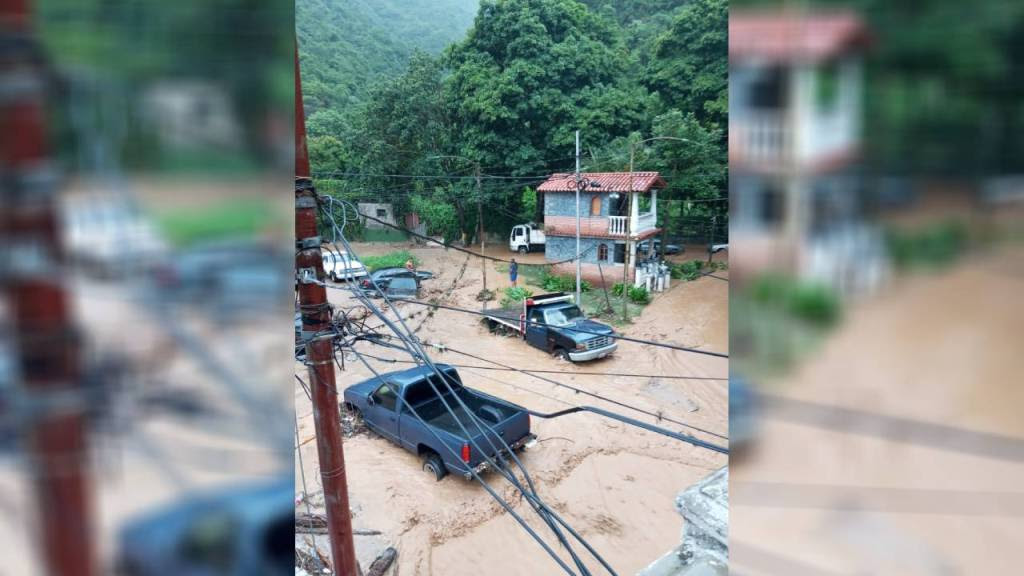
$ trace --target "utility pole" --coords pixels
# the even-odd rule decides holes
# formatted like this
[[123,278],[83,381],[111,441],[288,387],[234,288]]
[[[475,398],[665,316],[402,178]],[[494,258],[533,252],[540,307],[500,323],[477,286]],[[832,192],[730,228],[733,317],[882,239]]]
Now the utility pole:
[[575,253],[576,273],[576,286],[575,301],[577,306],[582,306],[581,293],[581,258],[580,253],[581,249],[580,228],[580,189],[582,185],[582,179],[580,171],[581,152],[580,143],[580,131],[576,129],[575,136],[575,143],[576,147],[575,156],[575,176],[576,184],[575,189],[576,211],[576,249]]
[[[480,245],[481,255],[485,254],[485,233],[483,220],[482,201],[481,168],[479,162],[476,162],[476,182],[478,205],[478,228],[480,236]],[[488,260],[485,258],[481,258],[481,263],[483,283],[483,289],[482,294],[486,296],[487,290],[487,266]]]
[[[333,341],[329,338],[315,338],[306,343],[306,355],[312,396],[319,465],[323,486],[329,538],[335,574],[339,576],[357,576],[358,567],[355,558],[338,399],[333,362]],[[332,313],[323,282],[325,277],[317,225],[317,196],[311,179],[306,139],[298,53],[296,44],[295,57],[295,192],[296,270],[303,333],[320,334],[329,331]]]
[[632,211],[634,180],[634,164],[636,143],[631,143],[630,150],[629,176],[628,181],[627,204],[625,227],[625,245],[622,299],[623,321],[629,321],[628,307],[629,277],[629,268],[632,250],[631,247],[632,243],[630,238],[631,230]]
[[[46,396],[82,393],[82,373],[78,334],[72,320],[71,300],[63,286],[64,280],[53,271],[63,269],[63,255],[57,217],[57,181],[49,175],[49,149],[45,127],[45,101],[49,84],[45,70],[31,55],[33,50],[13,50],[0,66],[0,76],[28,69],[36,77],[32,87],[7,94],[0,106],[0,121],[5,128],[0,135],[0,169],[5,177],[5,200],[0,207],[0,240],[9,256],[2,284],[11,312],[17,345],[17,360],[26,394],[45,408],[31,419],[26,437],[39,513],[40,536],[46,573],[55,576],[91,576],[97,573],[93,547],[95,528],[92,518],[87,466],[86,418],[81,410],[47,411]],[[36,44],[30,34],[28,0],[0,0],[0,25],[6,38],[24,39],[26,45]]]

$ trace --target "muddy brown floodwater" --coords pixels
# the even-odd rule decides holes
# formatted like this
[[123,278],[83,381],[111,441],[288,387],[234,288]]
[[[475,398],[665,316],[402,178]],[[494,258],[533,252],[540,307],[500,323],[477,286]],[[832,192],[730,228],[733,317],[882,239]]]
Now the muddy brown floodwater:
[[[621,575],[634,573],[678,544],[682,521],[673,508],[675,494],[728,462],[725,456],[592,414],[577,414],[550,420],[533,418],[532,427],[541,442],[521,457],[542,498],[582,534]],[[389,544],[400,550],[395,575],[478,575],[484,566],[491,575],[556,574],[562,571],[514,520],[476,482],[450,476],[438,483],[422,471],[417,457],[366,431],[344,441],[354,528],[381,531],[380,537],[357,537],[356,546],[364,567],[380,548]],[[552,358],[514,338],[490,334],[477,316],[439,309],[431,318],[421,313],[408,322],[421,339],[521,368],[560,371],[546,377],[727,436],[727,381],[584,375],[579,371],[725,378],[728,374],[728,360],[623,341],[614,357],[578,366]],[[619,329],[627,335],[727,353],[728,281],[706,277],[694,282],[674,284],[670,292],[658,296],[632,324]],[[465,384],[538,411],[550,412],[574,405],[590,404],[655,424],[657,419],[515,372],[459,368]],[[396,249],[410,249],[436,277],[424,283],[424,301],[433,298],[458,307],[479,309],[475,296],[482,287],[480,259],[452,250],[401,245],[356,245],[356,255],[384,253]],[[313,507],[322,508],[311,407],[302,389],[296,387],[295,396],[307,485]],[[557,551],[558,546],[548,529],[503,479],[492,473],[483,476]],[[373,375],[352,356],[337,373],[339,389]],[[476,366],[489,364],[450,352],[431,352],[434,361]],[[488,266],[488,288],[508,286],[508,276],[495,270],[493,263]],[[388,349],[360,343],[360,350],[376,356],[409,360]],[[328,290],[331,301],[340,306],[352,304],[345,290]],[[662,421],[662,426],[720,443],[725,441]],[[372,361],[376,370],[389,371],[410,366]],[[402,316],[422,312],[422,306],[398,304]],[[512,255],[501,245],[489,253],[506,258]],[[521,262],[542,261],[542,254],[516,258]]]

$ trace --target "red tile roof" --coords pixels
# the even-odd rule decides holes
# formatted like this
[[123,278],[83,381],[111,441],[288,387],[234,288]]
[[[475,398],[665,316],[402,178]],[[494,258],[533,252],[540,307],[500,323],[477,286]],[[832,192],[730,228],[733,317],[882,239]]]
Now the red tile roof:
[[868,30],[859,16],[849,11],[810,13],[798,13],[790,11],[756,12],[731,11],[729,21],[729,60],[749,58],[773,61],[812,60],[825,60],[854,48],[866,46],[870,40]]
[[[599,188],[588,188],[594,192],[626,192],[630,190],[630,172],[614,172],[612,173],[581,173],[582,177],[601,184]],[[558,173],[551,176],[537,188],[537,192],[575,192],[575,173]],[[667,185],[658,172],[632,172],[632,190],[640,192],[647,192],[654,188],[663,188]]]

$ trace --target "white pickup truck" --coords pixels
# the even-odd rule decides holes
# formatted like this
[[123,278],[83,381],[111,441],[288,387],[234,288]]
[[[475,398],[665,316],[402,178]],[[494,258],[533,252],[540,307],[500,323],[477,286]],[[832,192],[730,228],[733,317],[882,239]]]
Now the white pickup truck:
[[324,271],[331,280],[336,282],[344,280],[353,280],[367,276],[368,272],[364,265],[345,251],[332,246],[330,249],[324,248],[322,251],[322,255]]
[[514,226],[510,234],[510,238],[509,245],[510,251],[525,254],[529,252],[539,250],[543,251],[545,246],[546,238],[544,232],[535,224],[529,223]]

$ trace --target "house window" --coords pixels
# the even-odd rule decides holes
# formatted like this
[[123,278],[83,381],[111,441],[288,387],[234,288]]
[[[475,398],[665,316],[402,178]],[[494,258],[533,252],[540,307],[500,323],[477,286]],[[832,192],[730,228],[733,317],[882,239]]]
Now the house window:
[[767,71],[751,85],[749,95],[751,108],[758,110],[778,110],[784,108],[786,104],[785,71],[780,67],[773,67]]
[[819,110],[825,112],[830,112],[834,110],[838,102],[840,77],[839,68],[837,62],[831,62],[816,70],[816,103]]
[[600,216],[601,212],[601,198],[599,195],[595,195],[591,200],[590,209],[590,215],[593,217]]
[[769,185],[762,189],[759,210],[760,219],[763,225],[772,226],[776,226],[782,223],[785,211],[785,198],[782,190],[773,185]]
[[387,210],[383,208],[377,208],[376,211],[377,218],[382,218],[382,219],[387,217]]
[[598,247],[598,261],[608,261],[608,246],[602,242]]

